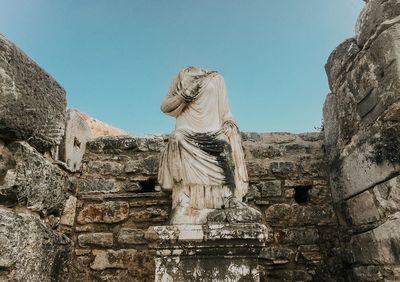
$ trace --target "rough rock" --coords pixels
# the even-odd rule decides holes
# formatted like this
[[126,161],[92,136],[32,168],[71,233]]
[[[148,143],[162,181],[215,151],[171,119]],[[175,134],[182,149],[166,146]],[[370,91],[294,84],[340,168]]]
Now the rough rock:
[[17,213],[6,209],[0,208],[0,269],[6,272],[5,276],[0,276],[0,280],[5,281],[20,281],[45,282],[56,281],[61,277],[63,269],[70,256],[70,243],[68,239],[60,234],[52,231],[37,217],[29,214]]
[[400,262],[399,250],[400,242],[400,233],[398,232],[400,224],[399,214],[396,218],[388,221],[376,228],[370,231],[352,237],[350,244],[352,251],[354,263],[367,265],[371,264],[375,265],[390,264],[399,264]]
[[399,165],[389,163],[385,160],[382,164],[378,164],[371,158],[372,154],[372,147],[368,144],[364,144],[357,147],[345,157],[343,158],[339,167],[333,167],[332,169],[337,171],[340,178],[335,179],[331,173],[332,195],[335,202],[345,199],[364,191],[387,179],[394,173],[400,170]]
[[60,144],[64,133],[65,124],[66,96],[64,89],[48,74],[17,47],[0,34],[0,137],[6,141],[17,140],[26,140],[41,152],[49,150]]
[[385,21],[393,19],[400,15],[400,4],[398,0],[369,0],[360,14],[357,21],[356,28],[357,45],[363,46],[374,33],[377,32],[379,26]]
[[351,38],[346,40],[337,47],[334,50],[329,57],[325,67],[331,89],[332,89],[334,84],[341,75],[346,71],[346,67],[360,50],[356,43],[355,38]]
[[34,211],[38,211],[44,214],[58,211],[62,208],[68,196],[68,191],[71,185],[66,173],[46,159],[39,153],[25,142],[15,142],[6,147],[12,157],[12,166],[7,169],[4,179],[4,183],[0,187],[0,194],[7,195],[10,197],[14,196],[17,201],[20,205],[25,205],[30,209]]
[[373,189],[373,193],[375,196],[376,200],[379,205],[379,208],[383,213],[392,214],[400,210],[400,177],[398,176],[377,185]]
[[348,200],[347,204],[349,216],[352,224],[356,225],[360,225],[374,222],[380,219],[379,212],[374,202],[373,195],[368,191],[366,191]]

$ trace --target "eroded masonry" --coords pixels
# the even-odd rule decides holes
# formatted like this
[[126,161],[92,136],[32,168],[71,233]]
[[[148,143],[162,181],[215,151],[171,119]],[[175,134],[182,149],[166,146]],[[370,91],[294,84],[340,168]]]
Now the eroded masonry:
[[400,18],[400,0],[368,0],[357,21],[355,37],[346,40],[333,51],[326,65],[331,92],[327,97],[324,107],[324,123],[322,132],[298,134],[282,133],[241,133],[250,188],[244,198],[244,203],[262,212],[262,222],[237,225],[228,222],[184,227],[170,226],[171,196],[161,190],[157,178],[161,153],[168,141],[168,136],[133,137],[91,119],[75,110],[66,110],[66,93],[58,83],[11,42],[0,35],[0,281],[149,281],[170,279],[159,272],[175,271],[182,281],[240,281],[275,281],[400,281]]

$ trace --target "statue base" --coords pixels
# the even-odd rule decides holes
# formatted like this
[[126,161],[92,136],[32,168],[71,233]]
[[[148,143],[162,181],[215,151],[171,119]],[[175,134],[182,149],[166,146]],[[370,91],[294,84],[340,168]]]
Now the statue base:
[[155,277],[155,281],[160,282],[203,281],[260,281],[260,273],[258,261],[259,254],[261,250],[265,245],[268,235],[268,230],[265,225],[257,223],[249,223],[245,224],[219,224],[197,225],[183,225],[153,226],[148,229],[146,237],[150,243],[149,247],[155,251],[155,262],[156,266]]

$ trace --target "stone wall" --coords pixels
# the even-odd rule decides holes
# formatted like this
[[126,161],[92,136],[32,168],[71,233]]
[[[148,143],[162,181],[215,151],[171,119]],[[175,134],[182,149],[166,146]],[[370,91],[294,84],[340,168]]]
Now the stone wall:
[[360,15],[356,27],[356,36],[345,41],[335,49],[329,58],[326,66],[331,92],[326,99],[324,110],[325,143],[330,170],[330,182],[336,211],[341,225],[346,231],[343,235],[342,250],[347,272],[347,279],[354,281],[398,281],[400,277],[399,229],[400,193],[399,177],[400,171],[399,151],[400,147],[400,52],[400,0],[369,0]]
[[62,230],[63,212],[66,201],[74,191],[67,171],[57,165],[57,149],[64,135],[66,102],[64,89],[12,43],[0,35],[0,281],[55,281],[73,279],[68,273],[69,261],[73,252],[72,241]]
[[[81,170],[74,181],[78,197],[75,230],[75,241],[76,267],[80,281],[154,281],[154,255],[148,248],[144,234],[149,226],[167,224],[171,205],[170,196],[162,192],[156,182],[159,155],[167,140],[161,137],[133,138],[135,137],[102,137],[88,143]],[[260,263],[263,267],[267,281],[338,281],[336,277],[341,272],[341,262],[337,259],[338,235],[337,223],[331,203],[330,189],[327,183],[323,154],[322,134],[312,133],[298,135],[286,133],[268,133],[264,134],[244,133],[243,137],[248,170],[251,183],[250,190],[246,198],[249,203],[261,209],[265,218],[263,222],[272,228],[268,245],[262,252]]]

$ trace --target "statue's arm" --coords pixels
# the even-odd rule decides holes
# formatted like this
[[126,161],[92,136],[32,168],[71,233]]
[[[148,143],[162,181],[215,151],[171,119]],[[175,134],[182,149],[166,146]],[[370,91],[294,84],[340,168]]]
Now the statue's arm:
[[173,116],[177,116],[179,114],[178,111],[179,110],[183,109],[184,105],[184,102],[179,95],[167,95],[161,105],[161,111],[165,113]]

